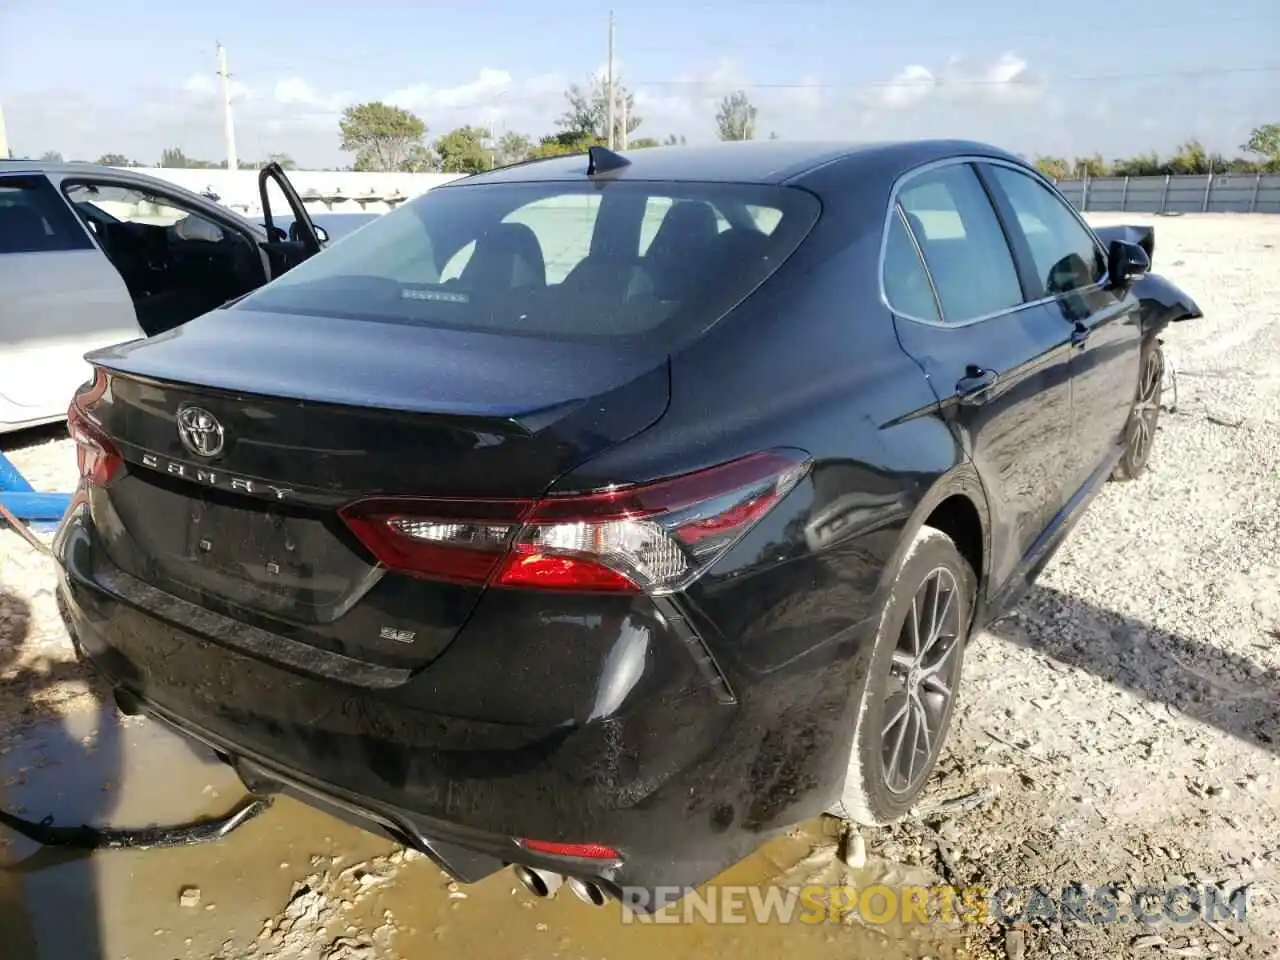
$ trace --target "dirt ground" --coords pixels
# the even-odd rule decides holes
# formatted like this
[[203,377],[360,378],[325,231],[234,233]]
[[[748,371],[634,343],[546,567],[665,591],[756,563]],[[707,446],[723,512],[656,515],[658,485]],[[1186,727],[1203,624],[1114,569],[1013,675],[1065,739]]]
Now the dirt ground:
[[[0,940],[6,960],[25,958],[359,958],[453,956],[496,958],[889,957],[1053,958],[1280,957],[1280,348],[1280,217],[1229,215],[1094,215],[1095,223],[1155,222],[1155,265],[1197,298],[1207,317],[1173,328],[1165,338],[1178,381],[1176,408],[1163,414],[1152,469],[1139,482],[1109,485],[1017,611],[970,645],[960,708],[948,751],[918,815],[903,825],[837,841],[835,822],[805,823],[713,881],[761,889],[810,883],[954,885],[1017,889],[996,899],[1009,914],[931,923],[875,922],[855,912],[829,923],[729,922],[631,923],[617,903],[593,910],[566,893],[538,901],[505,872],[460,889],[422,858],[286,799],[217,845],[64,857],[0,830]],[[149,720],[119,718],[76,664],[54,606],[51,565],[10,531],[0,530],[0,808],[65,824],[145,825],[225,811],[243,794],[225,766]],[[74,453],[59,427],[0,440],[37,490],[70,490]],[[1247,916],[1176,922],[1161,914],[1189,915],[1177,893],[1161,911],[1165,890],[1181,887],[1208,897],[1245,891]],[[1117,922],[1078,922],[1061,909],[1063,889],[1116,887]],[[1146,886],[1160,891],[1137,916],[1130,901]]]

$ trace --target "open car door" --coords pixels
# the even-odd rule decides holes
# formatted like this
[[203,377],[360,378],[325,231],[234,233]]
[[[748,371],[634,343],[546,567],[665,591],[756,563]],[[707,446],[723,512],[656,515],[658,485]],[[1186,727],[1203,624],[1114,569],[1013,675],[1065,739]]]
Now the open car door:
[[[259,173],[258,181],[263,220],[269,239],[263,245],[271,264],[271,276],[276,277],[319,252],[325,239],[308,214],[301,199],[278,162],[270,162]],[[274,224],[268,186],[274,179],[290,209],[293,219],[287,232]]]

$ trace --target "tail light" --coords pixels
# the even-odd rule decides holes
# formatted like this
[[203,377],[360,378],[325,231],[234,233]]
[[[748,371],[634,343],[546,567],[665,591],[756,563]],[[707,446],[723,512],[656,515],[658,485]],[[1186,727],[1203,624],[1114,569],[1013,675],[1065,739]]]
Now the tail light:
[[515,500],[374,499],[357,502],[342,510],[343,519],[361,542],[388,568],[418,576],[469,584],[581,591],[668,593],[688,585],[763,518],[806,475],[811,461],[800,452],[783,450],[760,453],[676,478],[583,494],[551,495],[535,501]]
[[124,461],[117,450],[88,412],[94,403],[103,396],[107,387],[107,375],[100,369],[95,369],[94,379],[79,389],[67,413],[68,432],[76,445],[77,461],[82,482],[94,486],[106,486],[116,477],[124,465]]

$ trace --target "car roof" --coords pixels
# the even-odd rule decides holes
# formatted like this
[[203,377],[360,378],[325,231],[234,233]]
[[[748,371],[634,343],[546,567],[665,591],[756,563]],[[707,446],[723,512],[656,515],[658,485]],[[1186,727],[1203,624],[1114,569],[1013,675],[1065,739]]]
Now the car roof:
[[203,196],[200,192],[171,181],[152,175],[140,169],[108,166],[94,163],[64,162],[59,163],[23,160],[0,160],[0,175],[13,174],[40,174],[56,179],[73,179],[86,176],[105,177],[123,183],[129,183],[142,187],[151,186],[189,196]]
[[102,177],[143,189],[153,189],[177,196],[198,210],[215,211],[224,218],[229,217],[243,226],[247,226],[259,233],[264,229],[237,211],[224,206],[187,187],[149,174],[140,170],[89,163],[57,163],[34,160],[14,160],[0,158],[0,175],[44,175],[57,182],[85,177]]
[[[834,162],[847,161],[905,170],[917,165],[957,155],[975,154],[1017,161],[1017,157],[997,147],[974,141],[932,139],[880,142],[817,142],[776,140],[724,142],[704,145],[648,147],[634,150],[616,150],[631,163],[607,174],[608,179],[679,182],[723,182],[781,184],[803,180],[805,175]],[[583,153],[521,162],[453,181],[435,189],[448,189],[485,183],[585,180],[587,176],[587,155]]]
[[93,163],[63,162],[52,162],[36,160],[21,160],[0,158],[0,174],[25,173],[55,174],[114,173],[121,172],[121,168],[117,168]]

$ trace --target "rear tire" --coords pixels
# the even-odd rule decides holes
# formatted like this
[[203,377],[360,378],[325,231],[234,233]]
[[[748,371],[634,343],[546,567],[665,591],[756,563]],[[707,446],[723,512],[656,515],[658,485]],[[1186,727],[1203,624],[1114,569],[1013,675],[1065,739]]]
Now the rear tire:
[[1161,408],[1165,363],[1163,351],[1159,341],[1152,337],[1144,347],[1136,395],[1124,436],[1124,451],[1111,476],[1115,481],[1130,481],[1139,478],[1149,464]]
[[906,815],[925,788],[950,728],[972,616],[977,578],[948,535],[925,525],[916,535],[903,560],[883,610],[857,712],[857,719],[842,796],[829,812],[860,825],[881,827]]

